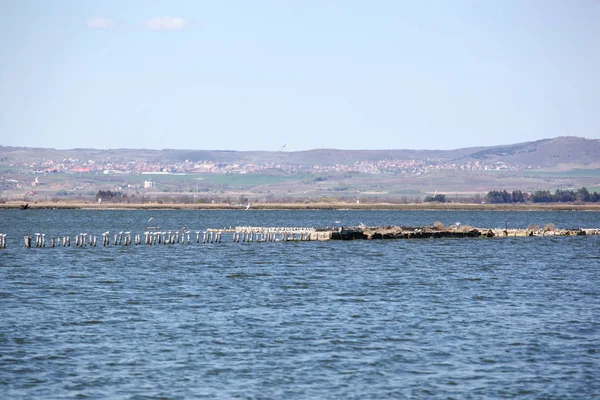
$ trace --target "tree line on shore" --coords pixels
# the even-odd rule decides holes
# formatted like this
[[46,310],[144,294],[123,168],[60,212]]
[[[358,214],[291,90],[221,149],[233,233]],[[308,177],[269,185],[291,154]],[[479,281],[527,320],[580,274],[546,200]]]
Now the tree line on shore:
[[536,203],[573,203],[577,202],[584,203],[596,203],[600,202],[600,193],[594,192],[590,192],[587,188],[583,187],[581,189],[575,190],[568,190],[558,189],[553,193],[547,190],[540,190],[532,192],[524,192],[520,190],[516,190],[509,192],[506,190],[497,190],[489,191],[484,198],[478,195],[470,199],[459,199],[449,200],[445,194],[438,194],[426,196],[423,200],[425,202],[437,202],[441,203],[452,202],[469,202],[499,204]]
[[561,203],[584,202],[591,202],[595,203],[600,202],[600,194],[596,192],[590,192],[584,186],[580,189],[576,190],[568,190],[558,189],[553,193],[547,190],[540,190],[529,193],[516,190],[510,193],[505,190],[501,191],[490,191],[486,196],[486,202],[496,204],[519,203],[525,203],[529,202],[536,203]]
[[[204,204],[208,203],[227,204],[239,204],[246,205],[250,202],[273,203],[307,203],[320,202],[324,203],[347,202],[366,204],[386,203],[395,204],[413,204],[434,202],[439,203],[471,203],[508,204],[531,203],[600,203],[600,193],[588,191],[585,187],[577,190],[568,190],[558,189],[553,193],[547,190],[540,190],[533,192],[498,190],[489,191],[485,196],[479,194],[469,197],[449,197],[445,194],[435,194],[424,197],[416,196],[382,197],[347,196],[337,197],[319,197],[309,198],[286,196],[276,196],[270,195],[263,198],[253,198],[243,195],[236,197],[227,195],[199,196],[186,194],[154,195],[150,196],[144,195],[128,195],[120,191],[99,190],[93,198],[80,196],[74,200],[87,201],[94,199],[102,203],[117,203],[146,204],[150,203],[163,204]],[[52,197],[51,201],[58,202],[62,197]],[[23,201],[35,201],[26,196]],[[0,197],[0,203],[5,203],[4,199]]]

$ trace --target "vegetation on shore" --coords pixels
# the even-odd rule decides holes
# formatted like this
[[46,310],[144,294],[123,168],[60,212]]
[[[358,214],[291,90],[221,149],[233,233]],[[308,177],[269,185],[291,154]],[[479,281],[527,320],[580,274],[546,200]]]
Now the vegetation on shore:
[[505,190],[501,191],[489,191],[486,197],[487,202],[496,204],[507,203],[524,203],[528,202],[539,203],[559,203],[582,202],[589,202],[596,203],[600,202],[600,193],[596,192],[590,192],[585,186],[577,190],[568,190],[558,189],[553,193],[547,190],[539,190],[531,193],[523,192],[520,190],[516,190],[510,193]]
[[484,199],[464,198],[449,200],[445,194],[437,194],[423,198],[415,198],[411,201],[404,198],[338,198],[334,197],[306,198],[249,198],[243,195],[233,198],[229,196],[221,197],[198,197],[193,195],[179,194],[163,195],[151,198],[140,196],[129,196],[121,191],[101,190],[94,196],[71,198],[62,198],[30,199],[26,197],[21,200],[0,198],[0,208],[87,209],[242,209],[250,208],[255,209],[374,209],[417,210],[577,210],[600,211],[600,194],[589,191],[584,187],[578,190],[558,190],[553,194],[548,191],[542,191],[527,193],[517,190],[510,193],[506,191],[490,191]]
[[[248,209],[275,210],[293,209],[300,210],[318,210],[337,209],[360,210],[454,210],[477,211],[600,211],[600,204],[596,203],[580,204],[561,204],[557,203],[545,204],[504,204],[432,203],[415,203],[411,204],[377,203],[323,202],[299,203],[251,203],[250,207],[245,204],[207,203],[198,204],[174,203],[165,204],[153,203],[107,203],[70,201],[62,202],[40,202],[28,203],[30,209],[95,209],[99,210],[120,209],[126,210],[145,209],[218,210],[243,210]],[[20,209],[24,202],[13,201],[0,204],[0,209]]]

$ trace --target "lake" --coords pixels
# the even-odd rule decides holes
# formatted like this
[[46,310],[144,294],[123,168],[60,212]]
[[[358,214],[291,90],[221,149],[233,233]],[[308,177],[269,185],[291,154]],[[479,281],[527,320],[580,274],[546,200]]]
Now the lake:
[[[237,243],[136,246],[74,247],[74,236],[85,231],[100,236],[103,231],[142,233],[148,223],[172,230],[185,226],[194,231],[240,225],[317,227],[341,225],[431,225],[436,221],[489,228],[553,224],[560,228],[600,228],[600,213],[580,212],[346,211],[342,210],[252,211],[194,211],[166,210],[106,211],[66,210],[0,210],[0,233],[8,233],[8,247],[0,252],[0,397],[9,399],[56,398],[174,399],[193,398],[462,398],[600,398],[600,236],[357,241]],[[72,236],[72,248],[24,248],[23,235]]]

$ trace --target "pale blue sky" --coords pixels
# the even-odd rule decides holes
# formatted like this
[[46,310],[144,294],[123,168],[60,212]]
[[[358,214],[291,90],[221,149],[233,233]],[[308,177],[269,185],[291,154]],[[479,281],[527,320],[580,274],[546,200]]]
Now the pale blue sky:
[[364,149],[442,149],[521,142],[566,135],[600,139],[600,1],[594,0],[388,0],[257,0],[253,1],[147,0],[0,0],[0,145],[64,148],[153,148],[256,150],[301,150],[317,148]]

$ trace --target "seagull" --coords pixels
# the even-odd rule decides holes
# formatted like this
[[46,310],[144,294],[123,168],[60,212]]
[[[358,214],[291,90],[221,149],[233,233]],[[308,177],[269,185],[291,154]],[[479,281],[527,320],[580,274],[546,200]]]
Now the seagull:
[[336,224],[340,224],[341,222],[342,221],[337,221],[337,220],[333,222]]
[[246,207],[245,209],[248,210],[250,208],[251,204],[250,202],[249,202]]

